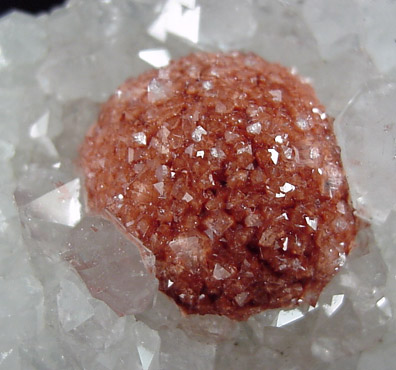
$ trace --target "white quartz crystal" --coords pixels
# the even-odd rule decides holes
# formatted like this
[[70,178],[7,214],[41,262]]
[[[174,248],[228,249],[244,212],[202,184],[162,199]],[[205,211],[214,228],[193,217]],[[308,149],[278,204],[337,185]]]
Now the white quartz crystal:
[[0,19],[0,69],[11,68],[18,65],[30,64],[36,62],[44,57],[48,47],[47,40],[47,36],[44,23],[35,18],[22,13],[14,12]]
[[171,58],[168,50],[164,49],[146,49],[148,50],[143,50],[139,52],[139,57],[146,62],[156,68],[167,66]]
[[190,337],[206,342],[217,343],[233,338],[237,334],[238,326],[236,322],[224,316],[212,315],[206,315],[202,316],[198,315],[190,315],[182,318],[179,323],[179,327],[183,329]]
[[34,200],[23,208],[29,218],[31,217],[72,227],[76,225],[81,220],[81,204],[79,199],[80,193],[80,179],[77,178],[49,192]]
[[141,322],[137,322],[134,326],[134,329],[137,341],[137,347],[141,363],[143,370],[151,370],[160,369],[159,364],[159,355],[160,343],[161,341],[158,332],[149,328],[148,326]]
[[[246,39],[254,35],[259,21],[254,15],[254,8],[250,0],[233,0],[226,2],[219,1],[215,2],[208,0],[201,0],[198,4],[202,4],[201,9],[201,20],[199,32],[199,41],[204,44],[208,44],[215,45],[222,48],[237,47],[241,47]],[[218,21],[219,14],[223,17],[228,21]]]
[[70,233],[70,251],[66,251],[76,263],[78,272],[94,296],[103,300],[119,314],[133,314],[141,312],[152,304],[157,288],[157,282],[153,275],[147,272],[137,249],[136,245],[127,240],[108,222],[86,216]]
[[300,311],[302,310],[296,309],[292,309],[294,310],[282,310],[280,311],[278,316],[276,325],[277,327],[281,327],[287,325],[296,321],[304,317],[304,313]]
[[315,2],[315,0],[305,0],[303,6],[303,15],[309,25],[314,32],[315,38],[317,39],[319,48],[323,56],[326,57],[333,52],[335,43],[345,38],[356,36],[357,25],[360,20],[359,17],[357,4],[352,1],[334,0],[329,4],[323,1],[319,2]]
[[198,42],[200,23],[200,19],[201,7],[196,5],[195,1],[175,0],[167,0],[160,14],[150,26],[148,29],[148,33],[155,38],[162,41],[166,41],[168,34],[169,33],[194,43]]
[[[36,17],[17,12],[2,16],[0,23],[0,369],[176,370],[293,369],[361,370],[394,368],[396,337],[396,196],[396,103],[395,3],[391,1],[240,0],[224,1],[194,0],[69,0],[66,6]],[[143,266],[154,267],[154,256],[145,249],[141,258],[134,242],[125,239],[111,223],[86,214],[80,174],[76,166],[83,136],[97,118],[99,106],[129,76],[139,74],[151,66],[161,68],[174,58],[196,50],[242,49],[255,52],[269,60],[282,63],[312,82],[327,111],[312,106],[312,114],[335,117],[336,132],[357,215],[372,223],[372,229],[363,230],[358,237],[359,247],[347,258],[339,256],[342,268],[322,293],[314,308],[303,304],[298,309],[266,310],[241,323],[212,315],[183,316],[174,302],[157,290],[158,282]],[[203,258],[200,238],[181,234],[169,245],[183,267],[194,270],[194,261]],[[225,154],[215,142],[207,154],[200,150],[199,142],[208,138],[197,113],[188,118],[195,124],[187,154],[199,161],[221,161]],[[136,146],[153,145],[163,154],[169,153],[169,129],[164,128],[150,136],[141,129],[135,133]],[[151,81],[145,92],[153,106],[175,92],[161,69],[158,78]],[[281,157],[291,159],[296,153],[282,133],[274,133],[274,148],[266,148],[273,170]],[[341,174],[325,163],[315,171],[326,178],[329,194],[340,186]],[[164,178],[176,175],[169,168],[153,167],[158,180],[152,189],[157,196],[165,196]],[[273,195],[283,201],[291,197],[297,184],[291,178],[284,180]],[[252,120],[244,129],[256,139],[272,123]],[[215,264],[212,279],[224,279],[234,273],[225,265]],[[126,157],[138,174],[142,167],[136,160],[140,148],[129,148]],[[306,215],[304,227],[319,233],[321,221]],[[223,225],[212,221],[205,233],[212,239]],[[274,104],[282,104],[282,94],[274,87],[268,93]],[[313,129],[307,117],[298,117],[295,123],[303,130]],[[241,142],[236,155],[254,155],[251,146]],[[220,142],[237,142],[241,138],[231,129]],[[227,102],[218,102],[213,108],[219,115],[228,113]],[[280,253],[287,253],[292,236],[287,236],[279,246]],[[249,296],[240,291],[233,299],[241,307]],[[261,222],[253,212],[244,222],[251,227]],[[267,245],[272,234],[270,229],[259,239],[262,246]],[[313,145],[305,156],[314,164],[317,154]],[[182,195],[183,202],[194,204],[193,192]],[[203,82],[207,94],[217,94],[208,80]],[[122,190],[114,194],[122,207]],[[337,208],[341,217],[345,205],[338,203]],[[199,70],[189,72],[199,79]],[[214,67],[209,78],[217,78]]]
[[66,332],[76,328],[77,327],[94,315],[94,309],[89,302],[86,294],[82,293],[78,287],[72,282],[63,279],[60,284],[60,291],[57,296],[57,306],[59,319],[63,327]]
[[160,363],[163,369],[182,370],[193,368],[199,370],[215,370],[215,363],[216,345],[205,342],[198,341],[188,336],[180,329],[161,329],[159,332],[161,339]]
[[393,15],[396,13],[396,4],[391,1],[382,0],[374,2],[365,1],[363,6],[360,9],[360,16],[363,21],[361,24],[362,28],[361,32],[359,36],[363,46],[368,52],[378,68],[381,72],[385,73],[396,69],[396,57],[395,38],[391,35],[394,35],[396,31],[396,26]]
[[396,205],[396,199],[393,192],[396,187],[396,124],[394,119],[395,115],[396,84],[385,80],[378,80],[369,84],[363,89],[351,100],[346,109],[336,120],[336,128],[342,150],[342,157],[348,176],[355,206],[360,216],[376,223],[385,221],[391,211]]

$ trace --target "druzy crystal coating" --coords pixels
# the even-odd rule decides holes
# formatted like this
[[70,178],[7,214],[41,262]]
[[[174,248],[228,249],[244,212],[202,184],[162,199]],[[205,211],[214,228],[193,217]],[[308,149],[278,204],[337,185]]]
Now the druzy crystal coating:
[[87,134],[81,153],[81,160],[90,209],[116,222],[130,236],[141,241],[156,256],[155,269],[160,289],[173,299],[187,313],[226,315],[233,319],[242,320],[264,309],[295,306],[303,302],[314,304],[323,288],[343,263],[352,246],[356,231],[356,222],[349,201],[348,188],[330,119],[316,97],[312,87],[299,77],[280,65],[269,63],[251,53],[196,53],[172,62],[167,67],[149,71],[124,83],[103,107],[98,121]]

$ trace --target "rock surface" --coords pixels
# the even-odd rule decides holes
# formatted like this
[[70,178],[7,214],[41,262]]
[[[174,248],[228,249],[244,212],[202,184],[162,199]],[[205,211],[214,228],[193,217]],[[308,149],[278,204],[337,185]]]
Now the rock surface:
[[[393,369],[396,343],[396,249],[396,213],[391,190],[396,172],[378,165],[378,161],[392,165],[396,147],[389,139],[394,134],[396,107],[388,102],[387,92],[394,96],[394,80],[396,76],[394,4],[388,0],[368,1],[345,0],[342,4],[342,15],[334,25],[333,14],[340,14],[340,1],[281,0],[245,0],[222,2],[195,0],[70,0],[66,6],[36,17],[12,13],[0,19],[0,258],[0,369],[115,370],[127,369],[174,370],[196,369],[209,370],[269,369],[296,370],[316,369],[339,370]],[[293,309],[273,309],[251,316],[246,322],[236,322],[217,315],[189,315],[182,317],[176,304],[164,294],[157,292],[155,278],[145,273],[142,261],[130,240],[120,242],[129,249],[120,252],[112,241],[124,238],[111,223],[89,217],[84,210],[84,197],[74,164],[86,131],[97,119],[100,105],[127,78],[192,52],[237,49],[254,52],[270,61],[279,62],[309,78],[319,98],[333,118],[354,203],[367,220],[374,220],[373,232],[363,229],[358,237],[359,247],[352,251],[340,271],[323,290],[315,307],[300,306]],[[133,300],[133,294],[126,297],[137,307],[136,314],[120,317],[102,300],[94,298],[73,266],[63,260],[70,255],[73,238],[89,253],[80,257],[94,262],[96,256],[112,252],[116,260],[126,253],[135,259],[134,271],[125,271],[128,279],[138,278],[138,284],[151,281],[145,300]],[[88,271],[99,280],[115,270],[110,265]],[[54,203],[47,214],[39,205],[47,206],[51,198]],[[363,106],[365,113],[356,120],[350,120]],[[225,8],[228,4],[239,7],[237,13]],[[355,160],[368,162],[368,170]],[[111,285],[111,293],[118,294],[116,285]],[[376,175],[367,178],[367,170]]]

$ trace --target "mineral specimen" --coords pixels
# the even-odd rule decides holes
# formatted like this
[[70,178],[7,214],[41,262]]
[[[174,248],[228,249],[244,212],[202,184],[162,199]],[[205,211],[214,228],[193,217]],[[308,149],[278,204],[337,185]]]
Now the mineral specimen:
[[356,231],[356,222],[349,201],[348,188],[330,119],[317,99],[311,86],[286,68],[270,63],[251,53],[196,53],[172,62],[168,67],[149,71],[124,83],[103,107],[98,122],[88,132],[81,151],[81,162],[85,177],[89,208],[117,222],[130,237],[140,240],[156,257],[155,267],[160,289],[175,300],[185,313],[225,315],[233,319],[242,320],[264,309],[295,306],[302,302],[315,303],[322,289],[343,263],[352,246]]

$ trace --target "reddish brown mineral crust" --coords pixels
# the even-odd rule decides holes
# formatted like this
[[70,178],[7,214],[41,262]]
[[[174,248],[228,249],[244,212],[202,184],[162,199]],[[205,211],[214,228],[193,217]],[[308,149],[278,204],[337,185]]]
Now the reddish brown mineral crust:
[[194,54],[173,62],[166,68],[151,71],[125,82],[103,107],[97,124],[89,131],[82,149],[82,165],[85,175],[89,206],[93,211],[116,218],[128,233],[141,240],[156,256],[156,274],[162,291],[175,300],[185,313],[218,314],[241,320],[264,309],[295,306],[302,301],[315,303],[321,291],[342,264],[350,249],[356,233],[356,224],[349,201],[348,188],[331,122],[326,116],[311,87],[283,67],[265,61],[256,55],[235,52],[226,54]]

